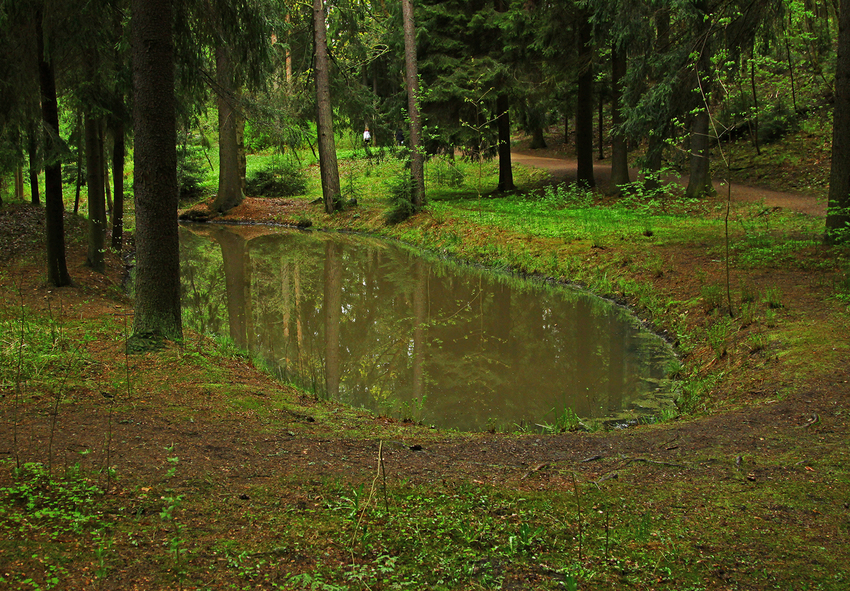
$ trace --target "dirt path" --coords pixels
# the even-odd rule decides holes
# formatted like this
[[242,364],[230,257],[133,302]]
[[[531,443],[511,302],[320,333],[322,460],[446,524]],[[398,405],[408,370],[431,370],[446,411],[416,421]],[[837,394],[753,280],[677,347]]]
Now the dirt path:
[[[826,199],[800,194],[780,192],[732,183],[732,202],[763,203],[768,207],[777,207],[813,216],[826,217]],[[532,151],[512,151],[512,162],[547,170],[556,180],[577,180],[577,163],[575,159],[545,157],[537,155]],[[594,176],[599,188],[606,192],[610,186],[610,163],[602,162],[594,165]],[[728,188],[723,181],[715,181],[714,186],[719,195],[726,195]],[[688,176],[676,178],[670,177],[671,182],[677,182],[683,186],[687,186]],[[638,170],[631,169],[631,178],[637,178]]]

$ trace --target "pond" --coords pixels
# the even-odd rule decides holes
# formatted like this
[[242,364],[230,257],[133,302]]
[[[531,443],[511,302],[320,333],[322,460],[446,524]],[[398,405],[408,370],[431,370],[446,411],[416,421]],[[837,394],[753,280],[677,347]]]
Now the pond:
[[328,398],[390,416],[463,431],[531,429],[557,430],[581,420],[621,424],[672,409],[673,394],[664,373],[676,359],[670,347],[659,337],[647,331],[624,308],[576,289],[429,257],[394,243],[367,237],[254,226],[203,226],[181,227],[181,261],[184,325],[200,331],[229,336],[237,345],[264,359],[279,377]]

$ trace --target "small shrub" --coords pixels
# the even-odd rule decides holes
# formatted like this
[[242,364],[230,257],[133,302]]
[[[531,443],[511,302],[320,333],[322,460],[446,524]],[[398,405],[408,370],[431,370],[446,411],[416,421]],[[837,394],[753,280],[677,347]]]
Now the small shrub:
[[763,302],[770,308],[773,309],[783,308],[781,288],[776,287],[766,289]]
[[273,164],[264,169],[252,173],[246,180],[246,192],[252,196],[263,197],[285,197],[305,194],[307,187],[307,178],[302,168],[294,160],[288,159]]
[[202,153],[202,148],[193,146],[186,146],[178,150],[178,167],[177,172],[178,180],[179,200],[182,202],[197,201],[203,195],[203,182],[205,177],[204,160]]
[[703,302],[703,307],[706,313],[723,306],[723,289],[721,285],[717,284],[709,284],[707,285],[703,285],[700,289],[701,295]]
[[764,350],[767,348],[768,341],[766,336],[762,333],[753,333],[749,338],[749,348],[751,354]]
[[740,311],[739,320],[742,327],[746,327],[755,323],[757,319],[758,307],[753,301],[747,301],[742,304]]
[[453,188],[458,188],[463,185],[465,178],[464,172],[453,162],[445,158],[435,158],[429,162],[430,179],[435,185]]
[[415,208],[412,201],[413,190],[412,181],[406,169],[401,175],[392,181],[389,187],[389,196],[387,200],[390,206],[385,215],[386,222],[390,224],[397,224],[407,219],[415,213]]
[[715,355],[716,359],[720,359],[726,354],[727,350],[728,339],[732,328],[731,322],[727,317],[709,326],[707,333],[707,340]]
[[593,192],[586,188],[575,184],[572,185],[560,184],[558,185],[549,185],[544,188],[543,201],[551,205],[558,207],[568,207],[583,208],[590,207],[594,201],[594,196]]
[[741,303],[744,304],[749,303],[756,302],[758,298],[758,290],[751,283],[744,281],[741,286]]

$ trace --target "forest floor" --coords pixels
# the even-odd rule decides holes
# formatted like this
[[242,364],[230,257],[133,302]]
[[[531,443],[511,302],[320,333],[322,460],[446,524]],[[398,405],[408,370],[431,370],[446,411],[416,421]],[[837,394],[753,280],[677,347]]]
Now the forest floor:
[[[197,333],[160,351],[127,356],[123,344],[133,305],[124,293],[124,258],[111,252],[105,276],[85,267],[84,222],[68,217],[68,264],[75,286],[57,289],[46,288],[43,266],[43,209],[17,204],[0,209],[0,311],[6,381],[0,385],[4,418],[0,427],[0,528],[0,580],[6,588],[109,589],[426,589],[636,588],[641,589],[840,589],[850,588],[850,359],[846,305],[823,295],[836,272],[792,265],[764,270],[752,282],[768,281],[782,290],[782,330],[766,347],[718,359],[698,348],[688,363],[703,370],[726,366],[699,412],[673,420],[610,432],[453,434],[316,400],[276,381],[246,358]],[[671,303],[699,297],[695,268],[711,268],[706,244],[691,244],[662,255],[673,262],[651,281]],[[304,199],[249,199],[219,221],[276,222],[323,215]],[[784,207],[822,217],[823,197],[732,187],[737,197],[762,200],[768,211]],[[569,177],[568,161],[519,150],[516,161]],[[13,378],[25,355],[41,346],[44,352],[21,380]],[[785,354],[792,345],[812,348],[812,357]],[[92,498],[79,483],[90,483],[106,493]],[[363,228],[346,214],[335,225]]]

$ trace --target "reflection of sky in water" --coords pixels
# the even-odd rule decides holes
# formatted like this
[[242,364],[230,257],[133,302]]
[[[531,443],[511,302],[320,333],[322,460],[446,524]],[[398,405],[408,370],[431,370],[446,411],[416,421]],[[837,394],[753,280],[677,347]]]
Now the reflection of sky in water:
[[187,325],[200,330],[224,334],[276,366],[283,377],[346,403],[447,428],[478,431],[490,425],[511,428],[516,425],[553,424],[568,408],[582,418],[619,419],[654,413],[669,402],[670,394],[662,391],[664,370],[673,354],[662,340],[642,330],[622,308],[578,291],[440,261],[429,261],[391,243],[360,237],[266,229],[240,230],[206,227],[180,231],[184,313]]

